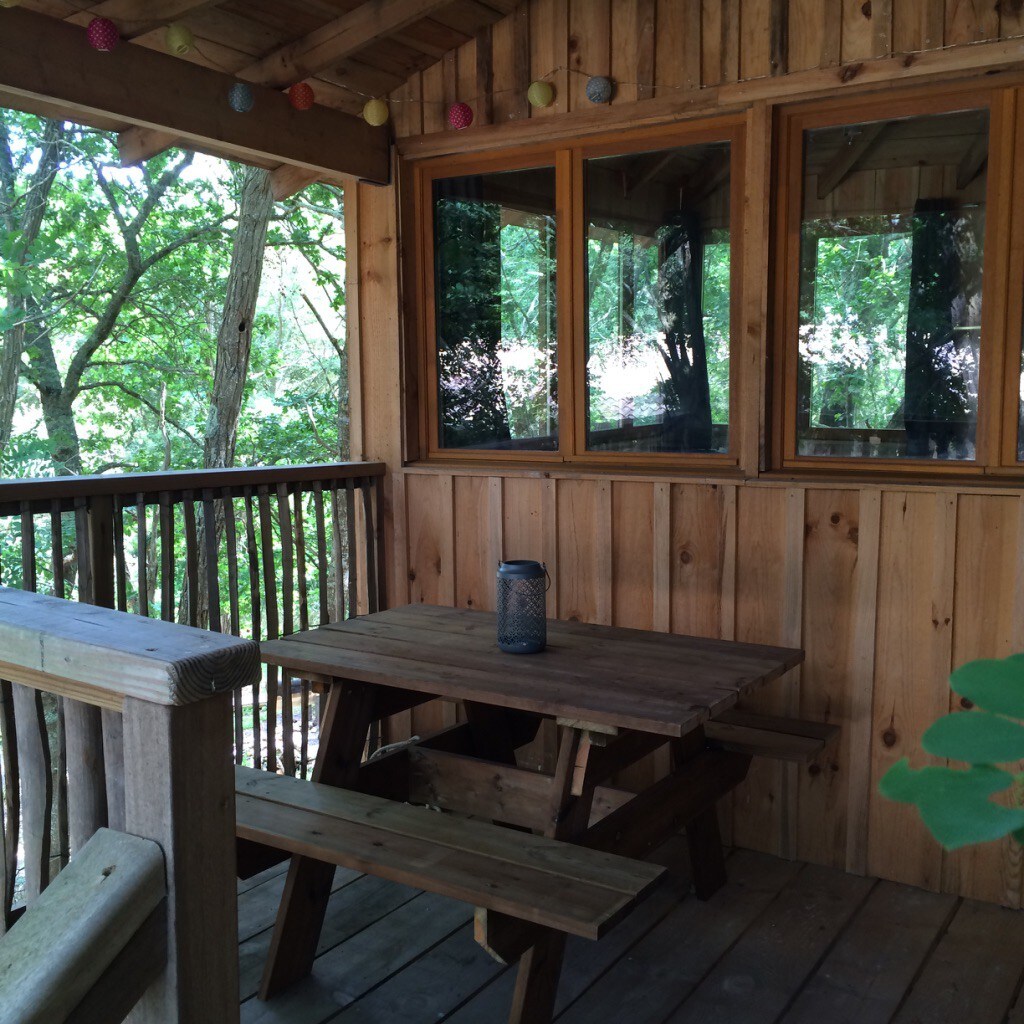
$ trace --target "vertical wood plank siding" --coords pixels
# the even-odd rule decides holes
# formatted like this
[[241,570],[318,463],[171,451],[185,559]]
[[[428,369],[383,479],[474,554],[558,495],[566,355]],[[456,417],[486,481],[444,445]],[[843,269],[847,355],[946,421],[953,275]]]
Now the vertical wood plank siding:
[[[489,608],[497,558],[543,558],[552,574],[549,608],[562,617],[806,647],[808,659],[800,672],[758,697],[758,707],[840,724],[841,742],[816,763],[798,768],[760,762],[725,811],[725,834],[745,846],[1020,907],[1022,852],[1011,841],[945,857],[910,809],[880,799],[876,784],[887,767],[904,754],[924,763],[918,740],[927,723],[951,707],[946,677],[953,663],[1024,649],[1024,498],[1008,489],[932,484],[789,483],[584,475],[563,467],[544,472],[421,465],[402,469],[403,438],[409,430],[401,395],[402,309],[410,316],[410,282],[400,283],[397,189],[360,186],[349,193],[351,223],[357,223],[360,261],[354,343],[358,345],[360,412],[356,457],[385,461],[389,602],[426,601]],[[766,78],[908,52],[1020,36],[1024,26],[1019,4],[907,0],[590,0],[528,0],[448,60],[458,73],[445,76],[445,61],[411,79],[394,96],[395,130],[400,137],[445,130],[443,109],[453,87],[482,122],[501,123],[593,108],[584,94],[588,75],[611,74],[618,80],[613,106],[652,97],[661,102],[743,79]],[[768,322],[768,181],[771,141],[768,110],[758,103],[747,120],[747,237],[742,324],[744,411],[743,462],[753,466],[764,443],[764,348]],[[438,704],[392,722],[392,736],[441,724],[452,713]],[[529,77],[549,76],[557,91],[554,107],[534,111],[524,98]],[[851,179],[834,201],[851,203],[879,183]]]

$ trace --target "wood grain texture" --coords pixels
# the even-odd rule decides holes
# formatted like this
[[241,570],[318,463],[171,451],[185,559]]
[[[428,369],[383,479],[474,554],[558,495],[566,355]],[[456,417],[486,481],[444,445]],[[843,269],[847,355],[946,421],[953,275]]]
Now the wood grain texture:
[[[165,897],[164,858],[157,842],[101,828],[88,842],[4,939],[0,967],[0,1019],[36,1024],[70,1019],[83,1000]],[[136,987],[134,996],[141,995],[139,980],[123,977],[122,986]]]
[[259,673],[258,646],[253,642],[88,605],[73,603],[23,591],[0,587],[0,643],[5,675],[16,682],[23,674],[27,683],[71,696],[88,689],[105,697],[95,702],[116,708],[128,696],[164,705],[180,705],[251,684]]

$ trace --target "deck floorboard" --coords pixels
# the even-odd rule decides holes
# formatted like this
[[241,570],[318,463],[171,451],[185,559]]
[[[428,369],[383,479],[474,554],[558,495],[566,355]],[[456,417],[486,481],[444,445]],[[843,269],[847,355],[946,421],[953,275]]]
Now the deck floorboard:
[[[560,1024],[807,1024],[824,1021],[841,1024],[1024,1024],[1024,914],[747,851],[735,851],[729,858],[729,883],[709,903],[690,896],[681,840],[668,842],[657,858],[677,869],[600,943],[570,939],[555,1012]],[[268,1004],[254,998],[284,880],[283,865],[240,885],[239,902],[242,1024],[502,1024],[509,1007],[515,972],[491,961],[473,941],[470,908],[456,902],[376,879],[338,870],[313,975]]]

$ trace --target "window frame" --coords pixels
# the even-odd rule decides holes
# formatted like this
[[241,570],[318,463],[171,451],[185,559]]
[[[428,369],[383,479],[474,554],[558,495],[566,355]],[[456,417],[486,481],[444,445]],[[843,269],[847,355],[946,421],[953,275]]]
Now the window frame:
[[[743,230],[746,111],[717,117],[590,136],[583,143],[561,140],[552,143],[424,159],[410,165],[411,194],[403,205],[403,222],[413,224],[414,246],[405,255],[405,278],[413,286],[404,312],[414,350],[408,351],[407,365],[415,368],[415,380],[407,380],[406,417],[410,460],[505,464],[569,465],[620,468],[738,471],[740,463],[742,402],[739,378],[743,364],[740,351],[743,314]],[[711,142],[730,143],[730,394],[729,451],[725,453],[611,452],[586,450],[586,235],[583,161],[593,156],[625,155]],[[440,439],[434,275],[433,182],[440,178],[518,170],[551,165],[555,172],[557,346],[559,447],[550,451],[442,447]]]
[[[573,240],[576,246],[572,264],[574,286],[573,319],[573,368],[574,442],[573,461],[585,464],[605,464],[622,460],[632,465],[735,468],[739,466],[740,431],[737,419],[740,413],[738,376],[741,363],[739,354],[743,303],[743,262],[742,258],[745,149],[745,114],[680,125],[630,133],[626,141],[620,136],[596,139],[573,147]],[[725,141],[729,144],[730,327],[729,356],[729,444],[727,452],[647,452],[591,451],[587,448],[587,230],[584,162],[588,159],[658,151]]]
[[1012,178],[1010,206],[1011,212],[1008,222],[1008,249],[1006,289],[1004,295],[1006,308],[1001,459],[1000,472],[1012,475],[1024,475],[1024,459],[1017,459],[1020,408],[1024,401],[1019,393],[1024,359],[1024,87],[1007,90],[1011,95],[1008,122],[1012,131],[1012,166],[1020,172]]
[[[1007,472],[1003,452],[1006,398],[1004,394],[1007,336],[1008,227],[1011,217],[1011,187],[1014,156],[1014,90],[1003,87],[973,86],[959,90],[945,82],[942,86],[901,90],[898,95],[876,95],[800,103],[782,109],[776,127],[774,154],[775,224],[773,242],[778,270],[773,287],[775,313],[771,320],[773,338],[769,348],[772,412],[768,425],[771,432],[771,469],[901,476],[981,476]],[[983,108],[989,112],[989,147],[985,200],[985,246],[982,269],[983,293],[979,353],[978,410],[974,461],[956,460],[799,455],[797,449],[800,257],[804,178],[803,147],[806,130]],[[1018,275],[1024,287],[1024,265]]]

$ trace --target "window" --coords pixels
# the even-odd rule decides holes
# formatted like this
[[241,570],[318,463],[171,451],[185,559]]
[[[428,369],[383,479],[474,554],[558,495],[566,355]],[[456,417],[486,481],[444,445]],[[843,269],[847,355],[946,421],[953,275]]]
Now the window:
[[436,350],[440,447],[446,448],[552,450],[558,447],[555,176],[551,166],[518,171],[440,179],[433,182]]
[[451,157],[420,163],[416,170],[418,301],[421,451],[447,458],[603,461],[735,466],[732,335],[737,291],[732,253],[737,230],[734,162],[740,158],[743,118],[735,115],[715,124],[649,130],[505,156]]
[[644,153],[596,158],[585,161],[586,243],[586,446],[588,451],[728,452],[729,407],[730,273],[729,199],[730,147],[726,141]]
[[993,183],[1009,176],[1009,149],[996,125],[1003,119],[1001,94],[964,91],[956,95],[922,94],[921,98],[854,104],[844,101],[796,110],[782,119],[777,177],[782,194],[776,237],[780,282],[776,332],[776,461],[780,466],[819,465],[831,461],[873,466],[958,467],[958,471],[987,470],[998,464],[1002,324],[993,266],[1006,265],[1006,232],[988,215],[989,197],[1000,193]]

